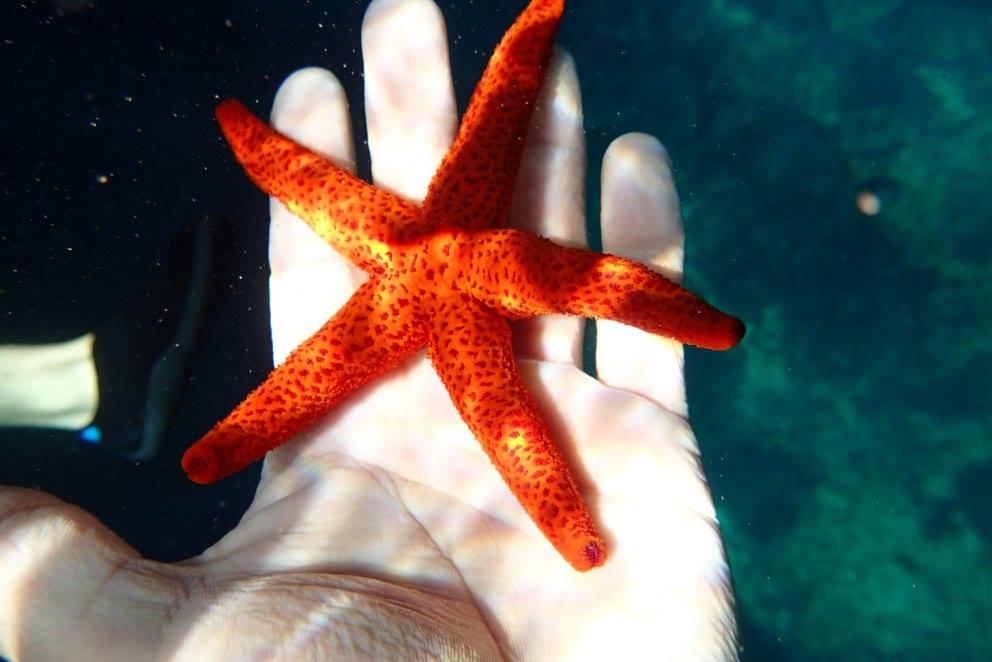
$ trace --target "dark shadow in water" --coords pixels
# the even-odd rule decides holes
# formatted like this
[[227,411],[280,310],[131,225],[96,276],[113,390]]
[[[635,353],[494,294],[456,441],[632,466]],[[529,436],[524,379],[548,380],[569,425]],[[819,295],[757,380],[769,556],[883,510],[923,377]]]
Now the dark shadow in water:
[[717,501],[733,504],[731,526],[742,535],[766,544],[789,535],[798,520],[800,507],[822,482],[822,478],[806,463],[778,450],[744,445],[729,449],[722,450],[717,457],[703,455],[708,475],[721,474],[722,478],[713,490]]
[[992,484],[992,456],[982,462],[971,465],[958,474],[955,482],[956,494],[952,497],[934,504],[927,504],[928,510],[924,520],[925,531],[930,537],[938,539],[950,535],[961,528],[964,523],[974,529],[992,553],[992,509],[989,505],[989,491]]
[[788,655],[781,640],[754,620],[750,618],[745,614],[740,614],[739,624],[743,643],[740,658],[743,662],[775,662],[788,659]]
[[989,500],[990,488],[992,484],[992,457],[984,462],[971,466],[959,475],[956,484],[958,492],[956,501],[967,516],[970,523],[976,530],[987,544],[992,544],[992,507]]

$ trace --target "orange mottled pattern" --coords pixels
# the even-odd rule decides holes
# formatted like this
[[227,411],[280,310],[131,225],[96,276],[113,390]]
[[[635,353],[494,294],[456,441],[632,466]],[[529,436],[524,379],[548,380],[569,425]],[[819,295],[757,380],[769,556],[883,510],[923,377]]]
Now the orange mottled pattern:
[[577,248],[564,247],[544,238],[515,229],[499,229],[473,233],[469,258],[462,269],[459,287],[511,319],[519,319],[552,313],[576,315],[618,321],[689,344],[709,349],[722,350],[736,345],[745,332],[741,321],[723,313],[692,293],[641,264],[619,257]]
[[216,111],[223,133],[251,179],[301,217],[325,240],[370,274],[370,278],[320,330],[301,345],[257,389],[185,453],[182,465],[192,480],[207,484],[236,472],[293,437],[339,403],[424,347],[460,414],[508,486],[548,540],[575,569],[584,571],[604,563],[608,552],[559,447],[516,369],[508,320],[557,313],[612,319],[705,348],[725,349],[736,345],[744,334],[744,324],[644,266],[621,258],[563,246],[522,231],[504,228],[533,104],[543,80],[563,0],[533,0],[496,48],[462,122],[456,141],[440,166],[422,208],[360,180],[265,125],[235,100],[223,102]]
[[385,242],[401,235],[403,227],[420,221],[423,213],[419,207],[361,180],[308,149],[275,132],[257,118],[239,101],[232,99],[220,104],[214,112],[224,135],[235,155],[253,182],[266,193],[281,200],[288,209],[308,223],[314,231],[343,255],[368,272],[380,272],[387,265],[381,249]]
[[599,565],[606,558],[606,547],[592,520],[561,451],[549,431],[539,410],[518,373],[514,358],[509,324],[501,315],[466,294],[452,296],[437,307],[429,334],[428,355],[459,412],[486,451],[499,473],[545,536],[574,567],[583,570]]
[[194,482],[205,484],[221,479],[249,465],[308,426],[347,396],[399,364],[426,344],[427,327],[409,298],[405,297],[398,284],[383,283],[372,279],[362,285],[342,308],[317,332],[297,348],[238,406],[185,453],[182,460],[183,468]]
[[423,204],[424,209],[434,226],[453,225],[469,230],[503,226],[507,222],[510,199],[516,180],[531,114],[542,85],[553,46],[554,35],[564,9],[564,0],[533,0],[505,34],[495,50],[471,98],[453,144],[434,176]]

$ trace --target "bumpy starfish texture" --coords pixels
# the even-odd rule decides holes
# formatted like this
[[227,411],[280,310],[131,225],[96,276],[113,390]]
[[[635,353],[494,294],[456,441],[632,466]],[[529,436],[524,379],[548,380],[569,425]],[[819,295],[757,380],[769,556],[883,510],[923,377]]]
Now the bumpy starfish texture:
[[459,412],[525,510],[556,549],[579,571],[603,564],[607,550],[563,456],[516,369],[508,321],[555,313],[615,320],[704,348],[726,349],[738,344],[745,326],[645,266],[617,257],[564,246],[505,225],[531,113],[544,78],[564,0],[532,0],[497,46],[474,93],[453,144],[433,178],[423,204],[419,206],[358,179],[265,125],[235,99],[221,103],[215,112],[225,137],[250,178],[309,224],[329,244],[368,273],[369,279],[321,329],[297,348],[257,389],[185,453],[182,464],[192,481],[209,484],[244,468],[307,427],[344,399],[424,348]]

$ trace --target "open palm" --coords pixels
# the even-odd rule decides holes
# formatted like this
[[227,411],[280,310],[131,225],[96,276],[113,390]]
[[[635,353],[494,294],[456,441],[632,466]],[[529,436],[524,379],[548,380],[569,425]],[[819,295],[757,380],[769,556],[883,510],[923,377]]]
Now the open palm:
[[[380,382],[362,391],[300,437],[267,456],[256,497],[238,527],[200,556],[175,566],[144,560],[90,516],[47,495],[11,488],[0,490],[0,591],[17,597],[0,607],[0,653],[17,658],[101,658],[279,659],[450,657],[579,659],[617,654],[690,659],[733,657],[736,634],[728,569],[685,406],[680,345],[612,322],[598,324],[597,381],[580,371],[582,320],[551,317],[518,324],[513,331],[522,375],[545,413],[610,544],[607,565],[584,574],[574,571],[540,534],[465,426],[422,352]],[[419,201],[457,128],[443,20],[430,0],[374,0],[363,24],[367,118],[375,184]],[[558,52],[531,128],[510,223],[574,246],[583,244],[585,155],[578,84],[570,57]],[[682,227],[667,157],[657,140],[633,133],[614,141],[603,160],[603,250],[642,261],[677,279],[682,271]],[[327,320],[365,277],[330,249],[302,222],[273,201],[270,242],[272,331],[277,362]],[[272,122],[279,131],[351,169],[355,152],[344,94],[332,74],[311,67],[285,81],[275,100]]]

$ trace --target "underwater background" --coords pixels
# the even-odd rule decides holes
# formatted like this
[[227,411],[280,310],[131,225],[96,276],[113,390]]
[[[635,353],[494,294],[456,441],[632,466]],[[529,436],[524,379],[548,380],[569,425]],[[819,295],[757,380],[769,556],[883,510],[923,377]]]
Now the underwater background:
[[[744,660],[991,659],[992,655],[992,276],[992,5],[978,0],[671,0],[585,0],[571,3],[558,38],[578,62],[589,145],[589,216],[598,218],[598,162],[611,139],[634,129],[657,135],[672,155],[686,224],[686,285],[749,323],[742,346],[727,353],[686,352],[690,413],[720,518],[737,592]],[[173,561],[196,554],[235,524],[252,496],[259,466],[210,487],[189,484],[179,466],[180,453],[271,369],[267,298],[267,202],[240,172],[221,140],[211,113],[218,97],[237,96],[267,112],[278,84],[299,66],[320,65],[334,71],[349,92],[362,174],[366,175],[359,34],[365,1],[158,4],[65,0],[0,4],[0,204],[0,343],[61,342],[96,328],[161,275],[169,240],[202,212],[224,213],[233,221],[222,246],[228,275],[165,444],[151,461],[125,461],[57,430],[0,429],[0,483],[38,487],[87,508],[146,556]],[[448,25],[455,84],[462,109],[495,41],[525,3],[439,0]]]

